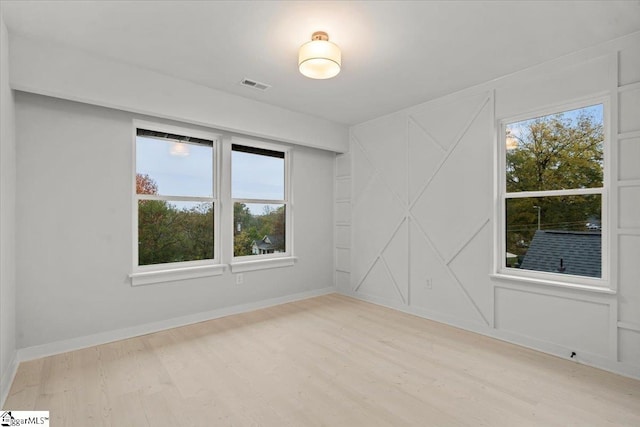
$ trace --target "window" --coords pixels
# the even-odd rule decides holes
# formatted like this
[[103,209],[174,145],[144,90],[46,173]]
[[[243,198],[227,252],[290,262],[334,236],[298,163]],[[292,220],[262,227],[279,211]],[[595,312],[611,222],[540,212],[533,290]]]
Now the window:
[[557,113],[526,117],[501,121],[501,173],[502,229],[498,268],[501,272],[546,280],[601,286],[606,276],[606,264],[603,260],[607,241],[601,237],[607,231],[604,213],[606,204],[605,173],[605,104],[582,105],[578,108],[562,109]]
[[139,271],[152,270],[161,265],[171,264],[176,267],[212,264],[217,257],[216,248],[217,203],[215,155],[216,151],[215,135],[194,135],[182,129],[151,127],[147,128],[137,127],[135,139],[135,155],[136,205],[134,215],[137,232],[136,244],[134,249],[135,263]]
[[232,164],[231,195],[234,208],[233,215],[233,255],[235,259],[255,259],[280,257],[290,254],[289,234],[287,231],[289,223],[290,209],[288,193],[288,181],[287,176],[288,152],[281,149],[263,144],[257,145],[232,144]]
[[279,145],[139,121],[135,121],[135,184],[133,216],[133,271],[130,275],[133,285],[140,285],[222,274],[226,266],[237,272],[292,266],[294,262],[291,240],[290,163],[291,149]]

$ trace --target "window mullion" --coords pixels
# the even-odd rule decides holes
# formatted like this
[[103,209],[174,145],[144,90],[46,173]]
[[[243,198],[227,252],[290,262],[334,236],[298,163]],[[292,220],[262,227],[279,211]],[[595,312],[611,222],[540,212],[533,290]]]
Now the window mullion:
[[598,187],[594,188],[574,189],[553,190],[533,191],[511,192],[505,192],[505,198],[510,199],[521,198],[544,197],[563,196],[580,195],[603,194],[604,188],[602,187]]
[[176,196],[158,195],[142,194],[138,194],[137,197],[140,200],[148,200],[171,201],[199,202],[214,202],[217,200],[212,197],[185,196]]
[[235,203],[245,203],[266,204],[287,204],[287,200],[282,200],[260,199],[233,199],[231,200]]

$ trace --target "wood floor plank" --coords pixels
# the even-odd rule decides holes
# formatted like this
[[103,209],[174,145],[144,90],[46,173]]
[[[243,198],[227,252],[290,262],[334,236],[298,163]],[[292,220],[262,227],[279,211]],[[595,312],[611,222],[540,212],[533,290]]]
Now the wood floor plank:
[[332,294],[205,322],[36,360],[20,364],[5,408],[49,410],[53,426],[170,426],[180,419],[180,424],[198,426],[406,426],[425,425],[467,426],[473,425],[544,426],[640,426],[640,382],[497,340],[340,295]]

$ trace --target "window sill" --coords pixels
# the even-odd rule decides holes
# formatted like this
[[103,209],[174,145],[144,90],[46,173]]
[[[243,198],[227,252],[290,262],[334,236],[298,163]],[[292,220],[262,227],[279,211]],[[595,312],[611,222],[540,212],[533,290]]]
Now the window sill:
[[616,294],[615,290],[607,287],[566,282],[530,277],[521,276],[517,275],[500,273],[490,274],[491,279],[496,279],[502,281],[514,281],[559,288],[571,289],[604,294]]
[[281,257],[277,258],[254,260],[233,262],[230,266],[232,273],[239,273],[258,270],[293,266],[297,258],[295,257]]
[[170,269],[139,272],[130,274],[131,282],[131,286],[139,286],[157,283],[197,278],[220,275],[224,272],[225,266],[224,264],[184,267]]

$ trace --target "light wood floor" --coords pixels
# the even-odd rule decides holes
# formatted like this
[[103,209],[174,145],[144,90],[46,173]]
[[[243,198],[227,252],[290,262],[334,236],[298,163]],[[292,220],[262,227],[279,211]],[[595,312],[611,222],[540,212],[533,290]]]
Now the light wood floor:
[[334,294],[237,315],[32,361],[21,364],[5,407],[16,410],[50,410],[51,426],[317,426],[459,426],[568,426],[640,425],[640,382],[371,304]]

